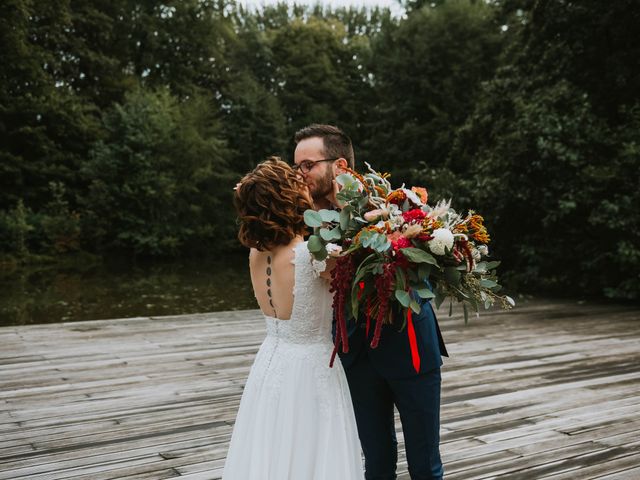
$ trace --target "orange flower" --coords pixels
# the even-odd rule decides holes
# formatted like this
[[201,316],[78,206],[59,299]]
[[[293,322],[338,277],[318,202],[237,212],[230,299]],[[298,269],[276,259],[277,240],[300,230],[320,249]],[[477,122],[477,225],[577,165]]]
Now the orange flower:
[[415,187],[415,186],[411,188],[411,192],[412,191],[418,195],[423,203],[426,204],[428,200],[428,193],[425,187]]
[[457,225],[456,225],[453,230],[454,233],[468,233],[468,229],[466,224],[462,223]]
[[475,240],[481,243],[489,244],[490,238],[488,232],[486,228],[483,224],[484,220],[482,216],[475,214],[468,219],[469,226],[472,231],[470,236]]
[[490,242],[490,238],[486,229],[483,227],[484,228],[480,231],[474,232],[471,236],[473,239],[479,242],[484,244],[488,244]]
[[397,205],[399,205],[403,203],[406,198],[406,194],[401,190],[395,190],[390,193],[387,197],[387,199],[386,199],[388,203],[393,203]]
[[473,230],[479,230],[482,228],[484,228],[483,223],[484,220],[482,216],[475,214],[468,219],[470,225]]

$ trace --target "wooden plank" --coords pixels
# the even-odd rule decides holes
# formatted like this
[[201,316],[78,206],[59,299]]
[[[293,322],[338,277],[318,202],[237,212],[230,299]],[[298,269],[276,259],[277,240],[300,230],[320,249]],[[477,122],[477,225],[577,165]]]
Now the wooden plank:
[[[0,328],[0,480],[99,479],[159,480],[164,478],[219,479],[243,385],[264,332],[262,316],[256,311],[193,315],[110,320]],[[628,306],[552,301],[530,301],[509,312],[492,311],[464,326],[460,311],[450,318],[440,315],[441,326],[452,357],[445,360],[443,375],[441,447],[447,479],[529,478],[637,478],[640,394],[638,310]],[[402,433],[397,415],[399,447],[398,478],[409,480]]]

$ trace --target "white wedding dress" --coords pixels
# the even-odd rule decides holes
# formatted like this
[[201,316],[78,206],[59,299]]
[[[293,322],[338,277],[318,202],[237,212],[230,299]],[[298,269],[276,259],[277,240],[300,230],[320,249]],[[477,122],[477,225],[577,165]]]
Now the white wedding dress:
[[362,480],[364,476],[354,414],[346,378],[340,360],[336,359],[333,368],[328,368],[333,346],[331,338],[332,298],[326,281],[317,276],[324,267],[323,262],[313,262],[304,241],[294,248],[295,277],[294,302],[290,320],[281,320],[265,315],[267,335],[258,352],[246,383],[235,424],[223,474],[223,480]]

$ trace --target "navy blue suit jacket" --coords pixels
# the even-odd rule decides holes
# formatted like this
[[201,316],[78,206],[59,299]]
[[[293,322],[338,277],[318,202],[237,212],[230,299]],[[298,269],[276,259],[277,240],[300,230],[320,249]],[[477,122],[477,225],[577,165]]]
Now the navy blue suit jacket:
[[441,357],[448,355],[434,311],[429,301],[421,300],[421,313],[412,315],[420,359],[420,371],[416,372],[412,362],[410,345],[406,326],[400,331],[403,321],[402,312],[393,312],[394,323],[390,325],[383,325],[379,343],[374,350],[370,346],[375,324],[372,318],[368,339],[366,335],[365,319],[360,318],[358,322],[352,319],[347,325],[349,337],[349,351],[343,354],[341,347],[339,353],[345,370],[358,359],[360,355],[368,355],[371,362],[378,372],[384,377],[390,379],[404,378],[423,373],[440,367],[443,363]]

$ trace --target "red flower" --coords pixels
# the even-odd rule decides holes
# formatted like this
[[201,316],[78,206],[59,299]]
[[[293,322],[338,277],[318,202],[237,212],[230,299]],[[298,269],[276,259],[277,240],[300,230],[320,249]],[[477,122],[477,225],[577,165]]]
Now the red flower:
[[407,248],[412,246],[412,244],[410,240],[403,236],[401,236],[396,239],[391,241],[392,248],[396,251],[397,251],[403,248]]
[[406,212],[403,212],[402,215],[406,223],[421,223],[426,216],[425,212],[419,209],[413,209]]
[[408,269],[410,266],[410,262],[402,252],[401,250],[400,250],[396,252],[395,260],[394,263],[397,268]]

